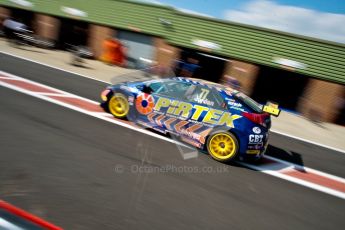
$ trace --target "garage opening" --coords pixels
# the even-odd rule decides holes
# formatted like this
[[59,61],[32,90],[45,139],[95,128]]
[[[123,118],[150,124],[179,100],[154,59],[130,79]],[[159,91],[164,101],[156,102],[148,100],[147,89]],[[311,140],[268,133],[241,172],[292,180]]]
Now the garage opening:
[[24,9],[11,8],[11,17],[16,21],[20,22],[24,24],[29,28],[27,29],[34,31],[34,14],[32,11],[22,10]]
[[263,66],[260,66],[260,70],[255,84],[253,92],[251,96],[257,101],[263,104],[269,101],[277,102],[281,108],[289,110],[296,111],[296,109],[299,99],[302,95],[307,84],[309,79],[305,76],[297,73],[280,69]]
[[134,32],[122,30],[123,31],[118,31],[117,36],[117,37],[122,43],[126,48],[126,52],[128,67],[139,68],[144,68],[145,66],[144,65],[149,63],[153,60],[155,51],[153,39],[153,37],[151,36]]
[[[191,74],[190,78],[191,77],[198,78],[214,82],[219,82],[223,76],[224,70],[228,59],[219,56],[215,56],[207,53],[199,52],[189,49],[184,49],[181,53],[179,61],[176,65],[175,70],[176,75],[189,77]],[[186,73],[183,68],[186,66],[188,67],[189,64],[197,65],[197,67],[193,69],[193,73]]]
[[342,94],[341,97],[338,98],[336,102],[337,104],[338,114],[335,120],[335,123],[339,125],[345,126],[345,89],[344,89]]
[[89,30],[89,24],[86,22],[69,19],[65,18],[61,18],[60,21],[61,22],[60,27],[58,41],[58,45],[57,43],[58,48],[64,49],[68,49],[72,46],[87,46]]

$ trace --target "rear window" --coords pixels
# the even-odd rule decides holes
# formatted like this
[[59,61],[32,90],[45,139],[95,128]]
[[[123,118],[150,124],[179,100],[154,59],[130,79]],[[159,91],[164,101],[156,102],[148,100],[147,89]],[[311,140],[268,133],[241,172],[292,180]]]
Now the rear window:
[[236,92],[238,93],[234,94],[234,97],[251,109],[255,112],[258,113],[262,113],[262,105],[258,103],[254,100],[246,95],[240,92]]

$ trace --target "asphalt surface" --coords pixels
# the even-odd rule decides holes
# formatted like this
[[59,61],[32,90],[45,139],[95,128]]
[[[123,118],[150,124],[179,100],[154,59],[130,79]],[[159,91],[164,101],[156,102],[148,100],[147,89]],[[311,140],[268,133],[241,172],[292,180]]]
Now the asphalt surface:
[[[87,78],[38,64],[1,53],[0,54],[0,70],[26,78],[59,89],[96,101],[100,101],[100,92],[108,85],[105,83]],[[266,154],[276,157],[295,163],[308,166],[325,172],[343,177],[345,177],[345,154],[340,152],[339,152],[315,145],[298,140],[275,133],[271,133],[270,138],[270,143],[271,145]]]
[[[212,160],[209,156],[200,154],[198,158],[183,160],[176,145],[68,109],[63,107],[4,88],[0,86],[0,198],[48,220],[66,229],[255,229],[338,229],[345,225],[345,201],[326,194],[236,165],[225,165]],[[98,100],[99,92],[105,87],[104,83],[81,77],[0,54],[0,70],[14,74],[94,100]],[[272,134],[269,154],[281,157],[323,171],[344,177],[344,154],[339,153],[278,135]],[[139,169],[147,173],[138,173]]]

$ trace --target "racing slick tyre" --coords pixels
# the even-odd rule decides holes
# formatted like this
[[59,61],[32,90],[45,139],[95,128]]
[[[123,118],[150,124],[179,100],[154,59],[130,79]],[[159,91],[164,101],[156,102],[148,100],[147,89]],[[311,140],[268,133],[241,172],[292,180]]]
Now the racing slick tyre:
[[239,144],[237,139],[232,133],[225,131],[217,131],[213,133],[212,133],[207,140],[207,150],[210,155],[216,160],[220,162],[230,162],[234,160],[237,156],[239,148]]
[[127,117],[127,116],[129,112],[129,105],[127,97],[124,94],[120,93],[114,93],[109,100],[108,105],[108,109],[109,111],[114,117],[122,119]]

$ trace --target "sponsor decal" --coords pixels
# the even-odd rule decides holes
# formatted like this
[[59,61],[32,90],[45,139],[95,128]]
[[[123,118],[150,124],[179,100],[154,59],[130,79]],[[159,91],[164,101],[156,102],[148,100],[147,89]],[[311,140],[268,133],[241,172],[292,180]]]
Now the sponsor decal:
[[257,150],[262,148],[263,147],[263,143],[257,144],[249,143],[247,148],[249,149],[253,149]]
[[231,109],[239,110],[240,111],[244,111],[244,109],[242,108],[230,106]]
[[263,141],[263,139],[264,135],[256,135],[253,134],[249,135],[249,143],[262,143]]
[[200,140],[201,136],[202,135],[192,132],[190,132],[185,129],[181,129],[179,133],[181,133],[181,134],[189,137],[196,140]]
[[249,154],[259,154],[260,152],[260,150],[247,150],[246,153]]
[[228,105],[235,107],[242,107],[242,104],[234,101],[228,101]]
[[136,103],[136,108],[138,112],[144,115],[146,115],[152,112],[154,107],[154,98],[150,95],[145,93],[141,93],[137,98]]
[[278,104],[271,102],[267,102],[267,104],[263,106],[263,111],[275,116],[278,117],[281,111],[280,110],[278,107]]
[[168,99],[169,98],[159,97],[154,107],[154,112],[161,112],[161,110],[164,110],[167,116],[171,115],[180,119],[189,119],[193,121],[198,121],[200,117],[204,117],[201,122],[206,124],[223,126],[223,125],[234,128],[234,124],[233,121],[238,119],[242,117],[242,116],[236,114],[232,114],[224,111],[206,107],[201,105],[195,105],[186,102]]
[[261,129],[258,127],[253,127],[252,131],[256,134],[260,134],[261,133]]
[[232,90],[228,88],[229,89],[224,90],[224,91],[228,96],[232,96],[233,90]]
[[182,140],[198,148],[202,147],[201,146],[201,143],[200,142],[196,142],[192,140],[188,139],[190,138],[181,137]]
[[229,98],[225,98],[225,101],[226,99],[228,105],[229,105],[231,109],[239,110],[240,111],[244,111],[244,107],[243,109],[242,104],[237,102],[233,99]]
[[211,106],[215,105],[213,104],[215,103],[207,99],[195,98],[194,101],[196,101],[198,103],[207,105]]
[[193,100],[201,104],[205,104],[211,106],[215,105],[214,104],[214,102],[207,99],[208,94],[209,96],[210,90],[206,89],[201,89],[201,93],[195,98]]
[[131,103],[135,102],[134,101],[134,97],[133,96],[129,96],[128,98],[128,102]]

